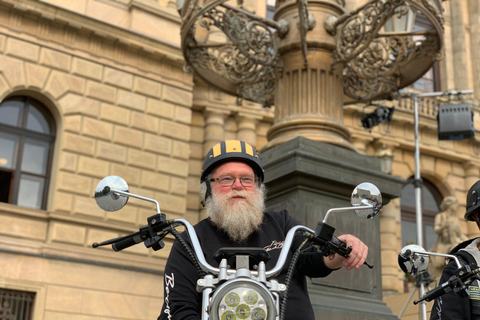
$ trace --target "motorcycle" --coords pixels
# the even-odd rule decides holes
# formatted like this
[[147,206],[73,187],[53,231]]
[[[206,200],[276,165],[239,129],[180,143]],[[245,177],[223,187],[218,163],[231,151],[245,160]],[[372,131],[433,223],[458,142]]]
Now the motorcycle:
[[444,254],[432,252],[428,252],[420,246],[414,244],[403,247],[398,257],[398,262],[401,269],[406,273],[419,278],[428,273],[429,256],[439,256],[449,258],[454,260],[457,266],[457,269],[454,274],[445,282],[430,290],[417,300],[413,302],[416,305],[422,302],[429,302],[447,293],[452,291],[461,297],[465,297],[469,296],[468,287],[474,280],[480,280],[480,268],[473,268],[467,264],[462,264],[457,256],[449,254]]
[[[287,234],[277,262],[272,269],[266,270],[265,263],[269,258],[268,252],[263,248],[222,248],[215,255],[215,260],[220,263],[218,267],[212,266],[206,261],[193,226],[184,219],[167,219],[165,214],[161,212],[159,204],[156,200],[129,193],[128,185],[121,177],[111,176],[101,180],[95,190],[95,199],[100,208],[106,211],[117,211],[127,204],[129,197],[135,198],[155,203],[157,213],[147,218],[147,225],[140,227],[138,231],[126,236],[92,244],[93,248],[106,245],[112,245],[112,249],[117,252],[141,242],[147,247],[156,251],[162,249],[165,245],[162,239],[169,233],[173,235],[190,257],[200,276],[197,282],[197,291],[202,294],[202,320],[235,319],[246,319],[249,314],[251,319],[262,320],[276,320],[283,319],[288,293],[288,284],[293,274],[293,270],[300,254],[295,254],[289,265],[289,271],[285,283],[279,283],[275,278],[285,266],[288,253],[292,245],[294,236],[298,231],[307,239],[295,250],[299,253],[307,243],[312,243],[318,253],[327,256],[334,253],[347,258],[352,249],[343,241],[333,236],[335,228],[325,223],[332,212],[353,211],[362,218],[371,219],[378,214],[382,206],[382,197],[377,187],[369,183],[362,183],[355,188],[351,196],[351,207],[335,208],[328,210],[323,220],[319,222],[315,230],[299,225],[292,228]],[[191,242],[191,246],[182,239],[176,228],[182,225],[188,233]],[[365,265],[372,269],[374,266],[365,261]],[[238,305],[240,300],[247,303]]]

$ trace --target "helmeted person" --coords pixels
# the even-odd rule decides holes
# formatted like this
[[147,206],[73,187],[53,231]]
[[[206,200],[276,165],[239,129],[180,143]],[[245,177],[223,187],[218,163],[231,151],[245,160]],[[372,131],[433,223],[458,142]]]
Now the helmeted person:
[[[478,279],[468,286],[469,297],[462,297],[456,294],[452,291],[443,295],[436,299],[432,308],[430,320],[452,319],[453,320],[480,320],[480,296]],[[456,255],[460,260],[462,264],[470,264],[472,269],[480,266],[480,238],[474,238],[461,243],[451,250],[450,253]],[[475,221],[480,230],[480,181],[477,181],[468,191],[466,199],[466,208],[465,219],[471,221]],[[443,271],[441,276],[440,283],[446,282],[450,277],[454,275],[458,267],[454,259],[451,259]]]
[[[285,237],[289,230],[300,223],[289,215],[286,210],[275,212],[266,212],[265,207],[266,189],[264,183],[264,171],[257,153],[251,145],[242,141],[230,140],[216,144],[208,153],[203,164],[200,190],[208,217],[194,226],[207,262],[213,266],[219,266],[213,257],[217,250],[224,247],[251,247],[264,248],[272,257],[266,264],[267,271],[275,266],[284,243]],[[357,238],[351,235],[342,235],[337,238],[346,242],[347,246],[351,246],[352,250],[348,258],[337,255],[326,257],[320,254],[312,255],[302,255],[297,264],[296,271],[291,282],[287,301],[285,319],[315,320],[314,314],[308,295],[306,277],[323,277],[328,275],[334,270],[344,267],[348,270],[362,266],[368,253],[368,247]],[[201,318],[201,294],[196,291],[196,284],[199,277],[198,272],[178,242],[175,240],[165,268],[164,303],[159,319],[188,320]],[[305,239],[298,233],[295,237],[284,269],[276,278],[280,283],[284,283],[289,263],[296,249]],[[189,243],[188,237],[185,233],[180,236]]]

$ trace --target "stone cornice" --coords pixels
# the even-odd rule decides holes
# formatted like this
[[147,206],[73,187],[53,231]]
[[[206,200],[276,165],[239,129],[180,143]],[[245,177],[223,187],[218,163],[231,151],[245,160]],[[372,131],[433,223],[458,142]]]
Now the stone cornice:
[[[22,17],[26,17],[43,25],[43,34],[34,34],[34,36],[42,38],[47,38],[52,41],[61,41],[54,37],[49,37],[54,30],[52,29],[60,29],[66,34],[76,34],[78,36],[101,39],[107,44],[125,47],[127,49],[135,51],[142,51],[146,55],[154,55],[160,58],[167,59],[180,66],[183,65],[184,61],[180,48],[171,43],[162,43],[159,39],[154,39],[130,30],[124,29],[57,7],[39,1],[29,0],[20,1],[16,0],[0,0],[0,9],[4,12],[3,15],[9,14],[10,16],[6,22],[5,19],[0,20],[1,24],[8,28],[13,28],[30,34],[32,30],[26,30],[27,26],[24,27],[21,21]],[[180,28],[180,18],[170,14],[165,10],[161,10],[157,8],[153,13],[164,19],[178,23],[178,32]],[[145,5],[144,1],[137,1],[130,1],[129,8],[138,8],[152,13],[151,7]],[[88,48],[81,48],[82,42],[75,42],[75,49],[86,50]],[[68,40],[63,42],[64,45],[69,45]]]
[[52,221],[58,221],[97,228],[102,228],[123,233],[135,232],[134,231],[138,230],[138,225],[134,225],[130,223],[125,223],[116,221],[112,222],[112,221],[107,222],[101,219],[94,219],[91,217],[73,216],[68,213],[62,212],[49,211],[24,207],[19,206],[7,203],[0,203],[0,214],[5,214],[28,219],[34,219],[38,221],[43,221],[47,222]]
[[180,15],[173,15],[167,10],[161,7],[157,6],[152,6],[152,1],[150,0],[131,0],[128,4],[128,9],[130,10],[133,8],[137,8],[142,9],[146,11],[155,13],[158,16],[162,18],[176,22],[180,25],[181,24],[181,20]]

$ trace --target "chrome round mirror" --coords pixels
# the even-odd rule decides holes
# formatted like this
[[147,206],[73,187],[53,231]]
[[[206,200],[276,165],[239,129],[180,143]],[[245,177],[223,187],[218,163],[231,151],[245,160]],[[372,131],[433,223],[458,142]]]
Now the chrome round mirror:
[[374,217],[379,213],[382,206],[382,198],[380,190],[373,184],[365,182],[358,185],[354,190],[351,197],[351,202],[352,206],[356,207],[357,206],[361,207],[363,205],[371,205],[374,207],[366,208],[360,208],[354,210],[357,215],[364,218],[370,219]]
[[424,248],[420,247],[422,246],[411,244],[413,245],[408,245],[403,248],[402,249],[398,257],[398,262],[400,267],[404,272],[414,276],[426,271],[428,267],[429,262],[429,258]]
[[121,178],[117,176],[110,176],[101,180],[97,186],[95,190],[95,195],[94,195],[97,205],[102,209],[106,211],[117,211],[124,207],[128,200],[128,196],[120,195],[113,192],[110,190],[117,190],[125,192],[129,192],[128,186],[126,182]]

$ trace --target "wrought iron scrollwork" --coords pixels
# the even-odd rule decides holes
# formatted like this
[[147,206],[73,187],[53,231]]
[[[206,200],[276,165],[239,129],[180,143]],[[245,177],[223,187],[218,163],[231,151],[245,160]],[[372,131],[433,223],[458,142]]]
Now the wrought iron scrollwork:
[[[426,65],[437,59],[442,45],[443,20],[440,0],[373,0],[349,14],[328,18],[324,23],[325,27],[335,38],[335,49],[332,54],[336,61],[343,64],[344,92],[355,100],[366,100],[386,94],[404,87],[420,77],[424,67],[408,69],[412,75],[401,74],[403,70],[417,60]],[[284,20],[276,22],[255,15],[243,9],[226,4],[227,0],[186,0],[181,9],[182,25],[182,48],[186,62],[200,76],[212,84],[231,94],[235,94],[241,98],[269,105],[274,104],[275,73],[279,60],[277,41],[288,33],[288,23]],[[407,35],[399,33],[388,34],[381,31],[387,20],[394,15],[404,16],[410,7],[422,13],[433,25],[432,30]],[[306,66],[308,50],[307,32],[314,27],[315,21],[308,13],[308,0],[295,0],[298,7],[298,26],[300,30],[299,44]],[[345,0],[335,0],[340,4],[344,4]]]
[[264,106],[269,106],[273,105],[275,92],[275,68],[269,67],[264,70],[263,74],[262,81],[253,82],[247,83],[241,83],[239,86],[239,92],[241,96],[248,100],[255,101],[262,104]]
[[424,13],[431,17],[440,18],[432,24],[437,29],[415,33],[381,33],[380,29],[391,16],[395,15],[399,17],[407,14],[410,8],[417,10],[420,4],[414,1],[410,4],[404,0],[383,0],[375,2],[371,2],[360,8],[353,14],[339,19],[333,24],[334,30],[330,27],[329,31],[336,34],[336,49],[333,54],[336,61],[344,63],[343,78],[345,94],[357,100],[367,100],[378,97],[379,95],[397,90],[406,84],[399,79],[402,69],[416,60],[427,57],[431,58],[422,61],[430,61],[430,66],[437,59],[442,45],[441,40],[441,29],[443,21],[436,6],[429,0],[422,0]]
[[206,28],[209,24],[214,25],[219,29],[223,31],[228,38],[246,58],[250,59],[253,63],[268,66],[274,65],[276,61],[278,52],[273,32],[269,27],[260,21],[251,20],[246,14],[234,10],[228,9],[224,11],[214,8],[204,13],[200,25]]
[[344,92],[349,96],[364,101],[372,99],[375,95],[371,93],[394,92],[398,90],[397,79],[393,76],[378,78],[363,78],[357,77],[355,73],[349,64],[343,70],[343,80]]
[[[189,31],[185,30],[184,55],[188,63],[198,74],[211,82],[215,79],[224,79],[230,83],[230,87],[236,86],[236,91],[229,93],[236,94],[244,99],[251,100],[266,105],[272,105],[274,94],[274,69],[278,62],[278,51],[275,36],[277,23],[267,22],[263,19],[255,19],[252,15],[238,8],[222,4],[226,1],[217,1],[212,5],[213,1],[206,1],[204,8],[194,8],[190,6],[184,9],[190,20],[195,19],[196,23],[189,22]],[[197,29],[204,29],[208,33],[217,30],[223,34],[219,39],[197,42],[196,35]]]
[[410,62],[421,55],[432,55],[432,60],[436,59],[433,55],[439,44],[436,37],[427,37],[423,42],[415,41],[409,36],[402,36],[399,35],[386,38],[378,38],[371,42],[367,48],[350,62],[349,65],[360,78],[369,78],[388,77],[394,75],[401,66]]
[[300,32],[300,46],[301,48],[305,67],[307,64],[307,59],[308,51],[306,35],[307,37],[307,31],[310,30],[308,19],[309,17],[307,4],[305,0],[297,0],[297,4],[299,12],[299,18],[298,25]]
[[331,32],[336,34],[336,49],[334,52],[334,58],[338,61],[346,62],[350,60],[364,50],[375,38],[378,32],[388,19],[393,15],[395,8],[404,3],[404,0],[382,0],[368,3],[355,11],[347,17],[343,19],[339,19]]

